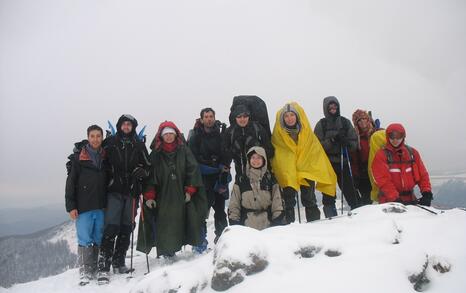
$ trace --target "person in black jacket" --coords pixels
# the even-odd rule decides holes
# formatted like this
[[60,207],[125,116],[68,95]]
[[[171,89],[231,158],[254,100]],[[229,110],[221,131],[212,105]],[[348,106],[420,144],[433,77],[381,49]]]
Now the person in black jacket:
[[[229,168],[225,166],[225,159],[221,148],[222,138],[222,131],[226,126],[219,121],[215,119],[215,111],[211,108],[201,109],[200,118],[196,120],[195,126],[190,132],[190,136],[188,139],[188,145],[199,164],[208,200],[208,210],[213,206],[214,211],[215,231],[215,244],[221,235],[224,229],[228,225],[227,218],[225,211],[225,201],[228,197],[228,184]],[[204,240],[202,245],[194,248],[198,253],[202,253],[207,247],[206,232],[206,223],[204,222],[203,232],[202,230]]]
[[87,130],[88,139],[76,144],[79,147],[76,152],[69,157],[71,164],[71,168],[66,181],[65,199],[66,203],[66,210],[69,214],[71,219],[76,221],[76,226],[78,242],[78,248],[80,280],[80,285],[85,285],[93,278],[97,270],[98,249],[101,244],[104,222],[104,209],[106,205],[106,187],[105,152],[102,148],[103,133],[102,128],[96,125],[91,125]]
[[271,137],[261,124],[255,121],[250,121],[250,111],[246,105],[239,105],[234,109],[235,123],[227,129],[223,139],[222,147],[224,151],[226,164],[228,167],[233,159],[235,166],[236,173],[235,180],[238,180],[244,172],[247,164],[246,152],[253,146],[260,146],[264,148],[266,152],[268,161],[272,160],[274,153],[274,149],[271,142]]
[[[352,175],[350,171],[348,162],[349,154],[357,149],[358,143],[358,138],[354,128],[350,120],[340,115],[340,104],[336,97],[330,96],[324,99],[323,104],[324,117],[316,124],[314,132],[319,139],[333,167],[338,179],[338,183],[347,202],[351,209],[356,208],[360,206],[360,198],[353,184]],[[332,217],[337,215],[335,204],[335,197],[323,194],[323,209],[326,217]],[[341,165],[343,163],[343,171]],[[341,160],[343,156],[343,162]]]
[[108,201],[105,216],[105,224],[103,240],[99,260],[99,274],[98,279],[101,284],[109,281],[108,275],[111,263],[114,273],[128,273],[129,271],[125,264],[126,253],[130,244],[130,236],[134,227],[133,225],[137,207],[137,198],[142,192],[142,182],[148,175],[148,169],[150,165],[149,156],[144,142],[139,140],[136,133],[137,121],[133,116],[126,114],[120,117],[117,123],[117,133],[105,139],[103,143],[104,148],[107,153],[110,170],[110,181],[108,187]]

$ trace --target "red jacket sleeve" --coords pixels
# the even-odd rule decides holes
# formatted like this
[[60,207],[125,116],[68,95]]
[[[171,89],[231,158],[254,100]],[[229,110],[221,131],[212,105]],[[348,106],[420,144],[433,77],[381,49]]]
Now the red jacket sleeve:
[[415,160],[415,165],[416,163],[415,169],[417,169],[418,175],[419,176],[417,184],[418,184],[421,192],[430,192],[432,191],[429,174],[426,168],[418,151],[414,149],[413,149]]
[[376,154],[374,160],[372,164],[372,171],[375,182],[378,187],[383,194],[382,199],[381,197],[381,202],[388,202],[395,201],[399,197],[399,193],[396,188],[392,180],[391,175],[389,171],[389,165],[387,164],[387,160],[386,155],[383,149],[380,149]]

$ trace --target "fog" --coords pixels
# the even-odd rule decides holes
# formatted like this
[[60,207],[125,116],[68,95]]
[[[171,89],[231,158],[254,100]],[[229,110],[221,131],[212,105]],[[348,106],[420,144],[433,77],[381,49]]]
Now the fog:
[[466,1],[393,1],[301,1],[201,0],[197,1],[45,0],[0,0],[0,121],[2,137],[0,147],[0,196],[2,207],[15,206],[27,207],[64,201],[65,164],[75,142],[86,137],[86,127],[95,123],[107,129],[107,119],[115,123],[121,114],[128,113],[136,117],[141,126],[147,125],[148,142],[152,139],[160,122],[171,119],[187,134],[203,107],[212,106],[217,112],[217,118],[226,121],[234,95],[255,94],[266,100],[272,124],[277,110],[288,101],[295,100],[305,108],[313,126],[322,116],[322,99],[332,94],[340,99],[343,116],[350,118],[356,108],[371,110],[385,127],[392,122],[401,122],[406,126],[408,143],[418,149],[431,172],[466,170],[466,143],[464,114],[466,107]]

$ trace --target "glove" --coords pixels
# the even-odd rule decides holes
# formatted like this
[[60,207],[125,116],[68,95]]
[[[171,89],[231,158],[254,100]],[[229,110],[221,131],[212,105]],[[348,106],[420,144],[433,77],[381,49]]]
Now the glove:
[[187,191],[185,194],[185,203],[187,203],[191,201],[191,196]]
[[146,201],[146,206],[150,209],[152,209],[156,207],[156,201],[152,199]]
[[141,180],[147,177],[148,175],[148,173],[141,167],[137,167],[133,170],[132,174],[136,179]]
[[229,225],[231,226],[236,225],[240,225],[240,221],[234,220],[229,218],[228,221],[229,219]]
[[425,206],[431,206],[431,202],[433,198],[433,196],[432,192],[428,191],[424,192],[422,192],[422,197],[419,199],[418,204]]

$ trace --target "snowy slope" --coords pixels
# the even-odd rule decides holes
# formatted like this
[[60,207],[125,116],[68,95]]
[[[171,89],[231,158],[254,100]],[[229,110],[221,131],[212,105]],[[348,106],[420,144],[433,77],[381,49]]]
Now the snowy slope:
[[[137,252],[135,257],[136,277],[128,280],[123,277],[114,277],[108,286],[92,284],[78,289],[78,274],[76,268],[60,275],[25,284],[21,284],[0,292],[188,292],[215,292],[212,288],[212,277],[215,276],[215,282],[222,281],[218,276],[226,276],[223,281],[230,284],[240,281],[227,292],[310,292],[414,292],[415,282],[424,279],[417,285],[427,292],[466,292],[466,212],[459,209],[448,210],[435,215],[414,206],[403,207],[397,204],[367,206],[356,210],[353,215],[310,223],[271,228],[260,232],[240,226],[231,227],[226,231],[213,251],[202,256],[193,256],[188,248],[179,254],[175,263],[169,263],[165,260],[156,259],[150,254],[151,274],[145,275],[145,256]],[[402,213],[386,212],[394,208]]]

